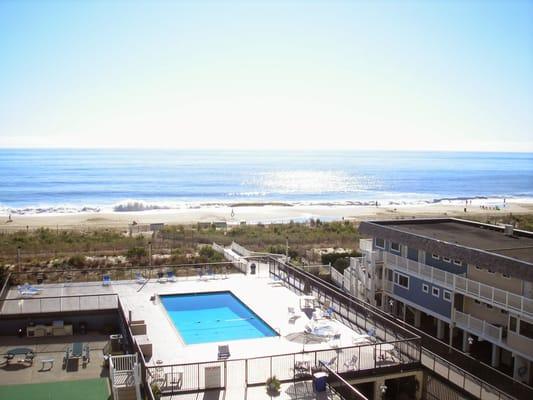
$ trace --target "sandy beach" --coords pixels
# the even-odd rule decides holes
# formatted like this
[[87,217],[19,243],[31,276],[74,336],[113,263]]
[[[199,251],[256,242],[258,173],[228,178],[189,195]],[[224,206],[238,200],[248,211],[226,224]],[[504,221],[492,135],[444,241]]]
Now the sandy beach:
[[9,222],[9,215],[0,215],[0,230],[7,231],[39,227],[67,228],[86,227],[111,227],[122,228],[134,222],[138,224],[158,223],[173,224],[191,224],[199,222],[206,222],[225,221],[229,224],[238,224],[245,220],[247,224],[262,223],[287,223],[291,221],[302,222],[312,218],[326,221],[335,220],[393,219],[419,217],[443,217],[450,216],[464,218],[468,218],[472,216],[487,215],[522,214],[533,213],[533,204],[522,202],[508,202],[505,207],[496,209],[495,207],[482,208],[480,204],[469,204],[464,212],[465,205],[454,202],[438,202],[440,203],[417,205],[394,205],[380,206],[300,205],[286,206],[280,205],[220,206],[134,212],[87,212],[60,214],[46,214],[12,215]]

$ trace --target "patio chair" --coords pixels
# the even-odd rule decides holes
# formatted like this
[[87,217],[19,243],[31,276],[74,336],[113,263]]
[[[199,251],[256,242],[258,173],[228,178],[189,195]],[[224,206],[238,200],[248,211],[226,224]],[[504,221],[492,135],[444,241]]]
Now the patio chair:
[[357,368],[358,357],[355,355],[353,355],[351,359],[348,361],[344,363],[344,366],[347,371],[354,370]]
[[294,307],[288,307],[288,312],[289,320],[294,320],[300,317],[301,317],[301,313],[296,311]]
[[176,280],[176,278],[173,271],[167,271],[167,281],[171,282],[175,282]]
[[83,351],[82,362],[85,364],[90,362],[90,349],[88,344],[86,345],[85,346]]
[[330,347],[335,348],[341,347],[340,346],[341,333],[337,333],[333,335],[332,335],[329,342]]
[[183,376],[183,372],[175,372],[173,373],[165,373],[164,384],[165,382],[165,388],[167,389],[176,390],[180,390],[182,386]]
[[329,360],[321,360],[322,363],[328,367],[334,369],[337,362],[338,355],[337,357],[337,355],[335,356]]
[[158,274],[158,280],[156,280],[160,283],[166,283],[167,281],[167,279],[162,271],[159,271]]
[[23,361],[25,363],[27,363],[31,365],[33,364],[33,360],[35,356],[36,355],[32,352],[30,352],[25,354],[25,357]]
[[69,358],[69,349],[67,349],[63,358],[63,360],[62,369],[66,369],[67,367],[68,362]]
[[109,286],[111,283],[111,277],[108,275],[103,275],[102,285],[105,286]]
[[219,345],[218,348],[218,359],[220,360],[224,360],[230,357],[229,345]]
[[135,279],[136,283],[140,284],[144,284],[146,281],[146,280],[142,275],[140,272],[136,272],[135,275]]

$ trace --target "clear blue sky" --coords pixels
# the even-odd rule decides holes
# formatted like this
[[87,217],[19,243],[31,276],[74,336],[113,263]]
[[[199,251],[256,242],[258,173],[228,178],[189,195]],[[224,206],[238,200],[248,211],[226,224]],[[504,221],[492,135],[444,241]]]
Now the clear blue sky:
[[4,1],[0,1],[0,147],[167,147],[190,148],[352,148],[533,151],[533,1],[321,2],[317,1],[213,2],[69,1]]

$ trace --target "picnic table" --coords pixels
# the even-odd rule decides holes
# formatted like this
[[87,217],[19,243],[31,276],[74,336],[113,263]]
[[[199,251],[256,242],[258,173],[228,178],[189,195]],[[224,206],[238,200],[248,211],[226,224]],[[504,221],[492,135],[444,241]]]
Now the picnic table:
[[4,357],[6,359],[6,363],[9,364],[9,362],[15,358],[15,356],[20,355],[24,355],[25,357],[24,361],[32,362],[34,357],[34,352],[32,348],[18,347],[20,348],[15,348],[8,350]]

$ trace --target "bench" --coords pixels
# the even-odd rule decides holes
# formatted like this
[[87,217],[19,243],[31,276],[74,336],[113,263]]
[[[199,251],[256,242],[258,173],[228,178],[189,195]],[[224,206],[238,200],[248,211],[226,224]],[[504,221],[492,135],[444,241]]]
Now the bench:
[[49,368],[46,370],[50,370],[53,368],[54,358],[46,358],[41,360],[42,365],[41,366],[41,371],[45,371],[45,366],[46,364],[50,364]]

